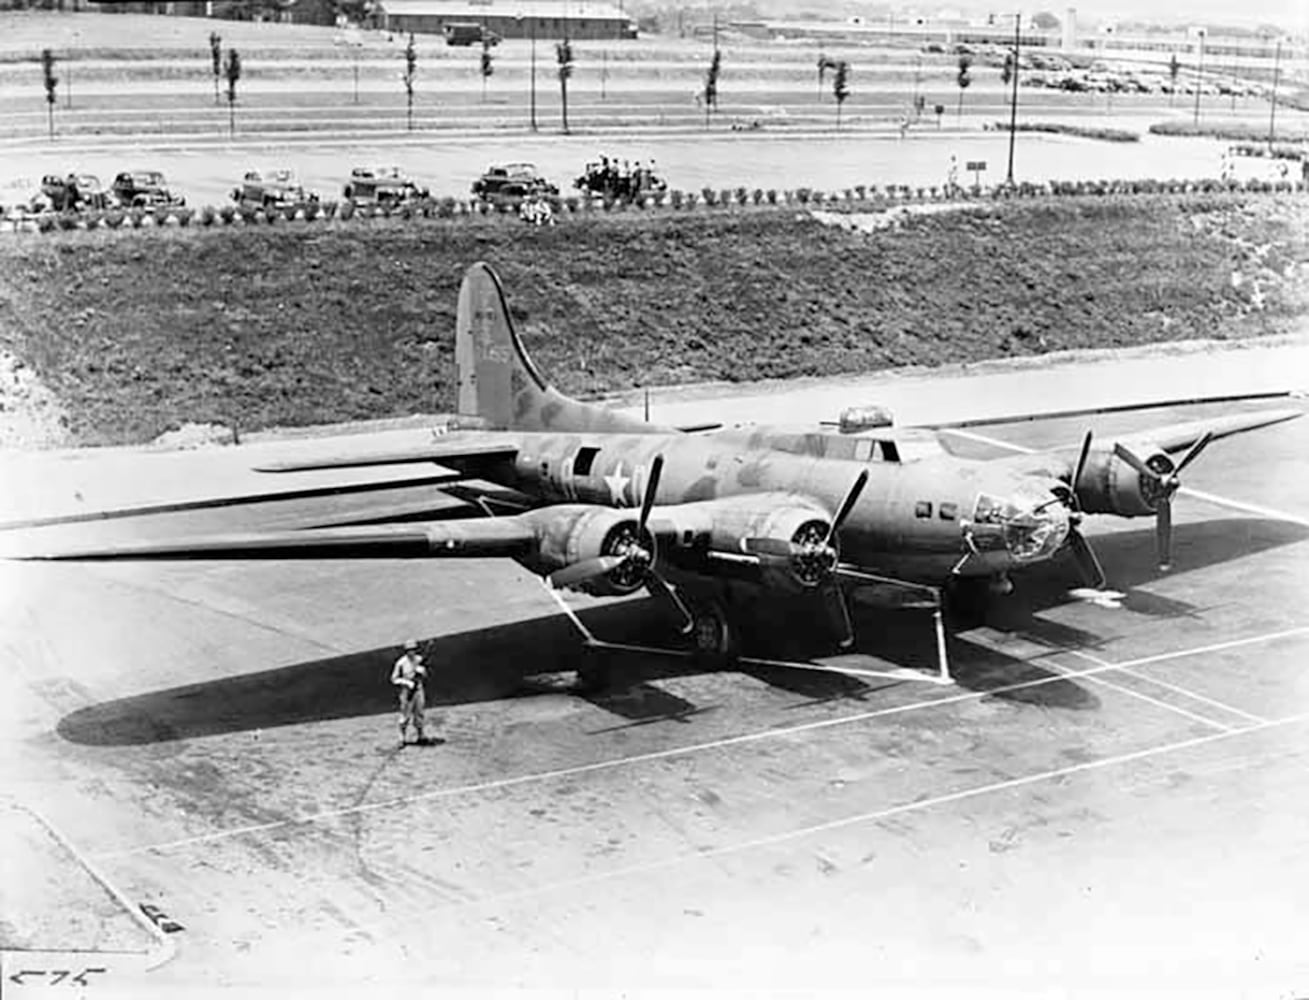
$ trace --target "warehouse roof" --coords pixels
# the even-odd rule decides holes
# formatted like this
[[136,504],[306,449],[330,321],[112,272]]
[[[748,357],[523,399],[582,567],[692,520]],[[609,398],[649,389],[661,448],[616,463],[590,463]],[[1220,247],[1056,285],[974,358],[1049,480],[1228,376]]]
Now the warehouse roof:
[[445,18],[474,21],[487,17],[567,18],[571,20],[630,20],[627,14],[615,5],[591,0],[383,0],[380,7],[388,16],[437,16]]

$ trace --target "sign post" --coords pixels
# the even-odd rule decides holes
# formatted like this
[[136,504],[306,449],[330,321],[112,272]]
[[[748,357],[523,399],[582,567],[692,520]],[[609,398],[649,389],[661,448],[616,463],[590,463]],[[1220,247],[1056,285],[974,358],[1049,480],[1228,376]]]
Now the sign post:
[[980,187],[980,173],[987,170],[987,161],[966,161],[966,170],[974,172],[975,179],[975,187]]

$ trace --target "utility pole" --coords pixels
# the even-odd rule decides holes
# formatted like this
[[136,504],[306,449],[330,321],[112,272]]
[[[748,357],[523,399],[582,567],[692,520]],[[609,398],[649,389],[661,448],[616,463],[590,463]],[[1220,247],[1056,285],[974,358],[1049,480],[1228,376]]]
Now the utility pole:
[[1202,27],[1199,31],[1199,44],[1198,61],[1195,82],[1194,123],[1198,125],[1200,114],[1200,102],[1202,87],[1202,78],[1204,59],[1204,51],[1205,31]]
[[537,116],[536,87],[536,18],[533,16],[530,27],[531,44],[530,67],[530,127],[533,132],[538,131]]
[[1012,188],[1014,184],[1014,162],[1016,127],[1016,119],[1020,55],[1020,13],[1014,13],[1014,51],[1013,62],[1010,129],[1008,153],[1007,185]]
[[1275,133],[1275,115],[1280,64],[1281,39],[1279,38],[1276,44],[1272,88],[1270,92],[1270,119],[1268,139],[1270,154],[1273,148]]

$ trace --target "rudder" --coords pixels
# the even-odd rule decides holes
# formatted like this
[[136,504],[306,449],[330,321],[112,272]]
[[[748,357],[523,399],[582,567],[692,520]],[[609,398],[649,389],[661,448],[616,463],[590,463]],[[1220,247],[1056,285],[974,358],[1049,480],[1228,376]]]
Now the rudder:
[[503,290],[497,275],[485,262],[476,262],[467,269],[459,293],[456,326],[456,360],[459,381],[458,412],[461,417],[475,418],[481,426],[491,429],[542,431],[588,431],[654,433],[670,430],[594,405],[572,400],[549,386],[525,351],[511,321]]

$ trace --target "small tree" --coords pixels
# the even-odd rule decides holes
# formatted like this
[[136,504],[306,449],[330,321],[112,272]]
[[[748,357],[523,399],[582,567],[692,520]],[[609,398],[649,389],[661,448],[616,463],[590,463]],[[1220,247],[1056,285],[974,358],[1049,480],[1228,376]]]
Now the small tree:
[[705,123],[708,128],[710,110],[718,108],[718,80],[721,69],[721,50],[715,48],[706,76],[703,94],[706,119]]
[[239,53],[234,49],[229,49],[223,71],[228,85],[227,96],[229,107],[229,126],[230,134],[234,136],[234,110],[237,94],[237,84],[241,75],[241,64]]
[[406,69],[402,76],[402,80],[405,86],[407,98],[407,130],[413,130],[413,90],[416,73],[416,52],[414,35],[411,31],[404,53]]
[[54,72],[55,58],[51,49],[47,48],[42,50],[41,56],[43,71],[44,85],[48,109],[49,137],[54,140],[53,112],[56,101],[56,90],[58,79]]
[[567,81],[572,75],[574,59],[570,41],[566,38],[556,44],[557,70],[561,88],[561,98],[562,126],[564,133],[569,133],[567,114]]
[[484,29],[480,65],[480,71],[482,79],[482,97],[485,102],[487,84],[494,71],[493,62],[493,55],[491,51],[489,35]]
[[1176,90],[1178,78],[1180,70],[1180,65],[1175,51],[1171,56],[1168,69],[1170,80],[1170,106],[1172,105]]
[[967,53],[959,56],[957,78],[957,84],[959,88],[959,96],[957,117],[961,117],[964,92],[972,82],[970,71],[971,57]]
[[837,103],[837,125],[839,130],[841,122],[841,113],[843,104],[850,94],[848,82],[849,76],[849,62],[842,60],[835,65],[833,84],[833,93]]
[[222,57],[221,36],[215,32],[210,32],[209,40],[211,55],[211,64],[216,106],[220,104],[220,79],[222,75]]

